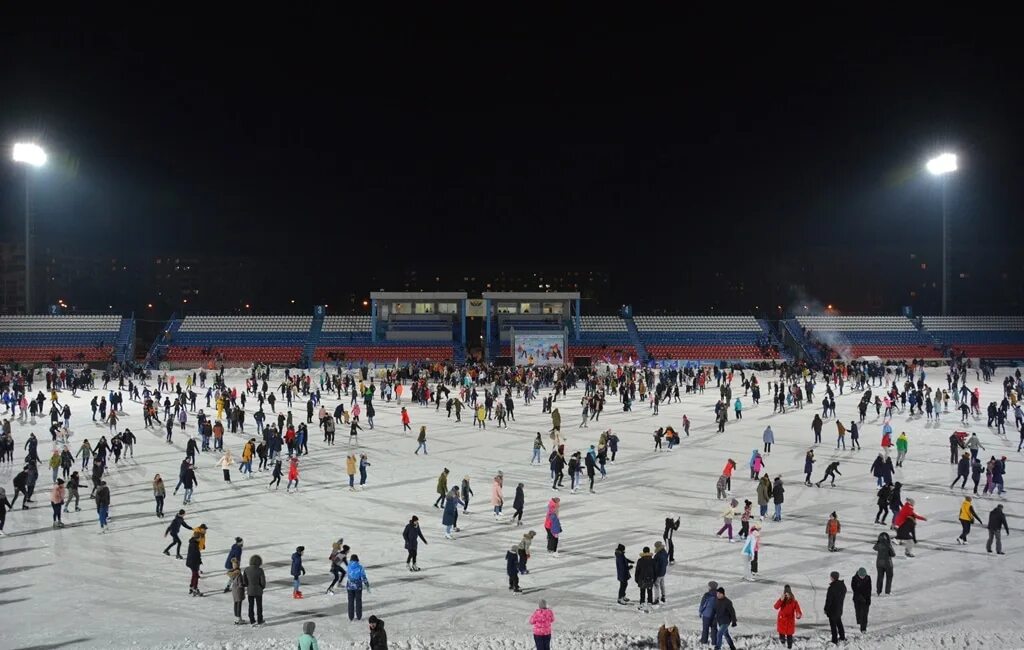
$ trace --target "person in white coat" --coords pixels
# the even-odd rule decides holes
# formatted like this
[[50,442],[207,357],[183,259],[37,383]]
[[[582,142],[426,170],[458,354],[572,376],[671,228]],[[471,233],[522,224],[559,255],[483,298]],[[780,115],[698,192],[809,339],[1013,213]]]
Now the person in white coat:
[[770,424],[763,432],[764,453],[771,453],[771,448],[774,443],[774,435]]
[[218,464],[221,468],[223,472],[223,477],[225,482],[231,482],[230,471],[234,463],[234,461],[230,450],[225,450],[224,454],[218,462]]

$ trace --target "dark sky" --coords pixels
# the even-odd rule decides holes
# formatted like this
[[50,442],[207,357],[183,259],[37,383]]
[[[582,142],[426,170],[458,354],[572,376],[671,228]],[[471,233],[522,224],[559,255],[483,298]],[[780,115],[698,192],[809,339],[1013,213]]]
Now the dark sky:
[[[879,16],[864,25],[849,17],[669,15],[509,16],[407,15],[395,17],[301,14],[258,17],[239,12],[229,16],[5,16],[0,47],[0,130],[6,141],[37,134],[60,160],[37,179],[39,236],[49,243],[97,255],[251,255],[258,264],[292,266],[294,280],[330,291],[371,290],[368,273],[415,267],[425,274],[470,268],[483,275],[508,265],[609,270],[619,291],[701,306],[719,289],[698,279],[716,269],[748,283],[750,305],[788,299],[813,260],[818,284],[836,283],[837,300],[865,308],[893,308],[900,296],[874,301],[847,279],[862,267],[906,275],[911,251],[938,264],[939,204],[936,182],[919,173],[926,155],[947,147],[959,151],[963,168],[950,185],[955,267],[978,274],[1006,266],[1018,274],[1021,228],[1022,182],[1020,53],[1014,38],[965,22]],[[0,169],[5,240],[20,236],[21,172],[7,162]],[[848,262],[822,264],[834,253]]]

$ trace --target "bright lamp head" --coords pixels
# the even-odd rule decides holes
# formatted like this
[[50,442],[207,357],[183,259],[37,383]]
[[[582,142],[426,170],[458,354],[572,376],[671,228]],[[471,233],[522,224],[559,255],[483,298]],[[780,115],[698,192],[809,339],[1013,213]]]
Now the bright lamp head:
[[933,175],[938,176],[954,172],[958,169],[957,162],[957,155],[950,153],[943,153],[927,161],[926,166],[927,171]]
[[36,167],[40,167],[46,164],[47,160],[47,155],[43,148],[34,143],[16,143],[13,148],[13,161],[23,163]]

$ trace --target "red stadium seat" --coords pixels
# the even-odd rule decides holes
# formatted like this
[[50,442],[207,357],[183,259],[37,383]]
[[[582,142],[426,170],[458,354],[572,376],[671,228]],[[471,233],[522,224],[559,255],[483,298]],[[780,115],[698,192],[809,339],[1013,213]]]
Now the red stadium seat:
[[52,361],[59,358],[64,362],[102,362],[109,361],[113,352],[113,348],[108,346],[98,348],[94,346],[80,346],[76,347],[62,346],[20,346],[18,347],[0,347],[0,362],[12,361],[22,363],[32,363]]

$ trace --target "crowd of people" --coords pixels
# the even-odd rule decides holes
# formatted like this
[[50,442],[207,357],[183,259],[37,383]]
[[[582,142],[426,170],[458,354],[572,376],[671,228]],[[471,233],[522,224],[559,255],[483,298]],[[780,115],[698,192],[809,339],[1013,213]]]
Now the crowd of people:
[[[109,529],[111,501],[108,473],[125,459],[133,459],[137,436],[122,424],[128,402],[139,405],[146,430],[162,431],[166,444],[185,444],[172,496],[183,490],[182,505],[163,532],[170,541],[162,553],[182,560],[189,573],[189,595],[200,598],[208,527],[185,520],[199,484],[197,457],[213,454],[223,482],[231,483],[233,470],[247,481],[264,472],[271,474],[267,489],[276,490],[287,476],[286,493],[299,492],[301,459],[310,454],[311,426],[322,429],[324,448],[334,446],[337,427],[350,427],[345,468],[351,492],[368,485],[369,454],[358,451],[358,432],[374,429],[375,403],[395,401],[403,431],[413,431],[414,406],[444,410],[451,427],[460,425],[465,408],[473,414],[469,427],[508,427],[518,409],[537,408],[551,420],[549,430],[531,434],[532,466],[546,453],[551,483],[543,525],[549,557],[558,558],[562,531],[560,490],[595,492],[619,452],[619,436],[599,418],[614,400],[625,414],[646,406],[652,417],[660,417],[659,405],[680,402],[683,395],[718,391],[718,401],[705,419],[724,434],[731,419],[742,420],[747,400],[756,407],[763,392],[772,398],[774,412],[814,409],[803,467],[804,486],[835,486],[842,461],[830,459],[819,481],[811,480],[826,423],[836,426],[836,452],[860,454],[869,411],[880,426],[880,443],[870,471],[874,487],[866,496],[879,507],[873,523],[890,527],[877,535],[875,577],[862,567],[849,580],[859,630],[866,632],[872,595],[891,594],[895,546],[903,546],[905,557],[914,557],[918,522],[928,521],[896,478],[909,454],[909,437],[902,431],[894,440],[893,413],[939,421],[951,406],[980,419],[980,390],[967,387],[970,368],[964,360],[945,368],[944,387],[930,383],[932,370],[918,364],[831,363],[822,369],[780,364],[766,382],[746,368],[652,368],[613,365],[598,369],[432,365],[387,369],[375,377],[365,369],[286,372],[273,386],[269,367],[255,365],[243,386],[228,387],[221,371],[152,375],[147,370],[95,372],[53,368],[41,372],[47,388],[31,398],[35,373],[8,369],[0,372],[0,392],[5,406],[0,459],[13,464],[15,447],[11,422],[32,423],[49,411],[51,443],[49,500],[55,528],[64,527],[63,514],[80,511],[80,489],[91,486],[101,533]],[[737,462],[729,457],[716,483],[717,497],[726,503],[717,536],[742,543],[737,563],[745,580],[757,581],[767,519],[781,525],[786,492],[781,467],[771,457],[776,432],[768,425],[762,435],[763,449],[753,449],[748,464],[753,489],[741,508],[733,482]],[[951,459],[962,491],[971,478],[974,488],[957,512],[961,530],[956,543],[966,545],[974,522],[986,526],[988,553],[1003,554],[1001,535],[1010,533],[1002,503],[993,505],[984,522],[973,499],[1003,495],[1007,456],[981,461],[979,436],[950,435]],[[631,560],[623,543],[614,550],[619,605],[633,604],[627,594],[631,581],[639,588],[638,609],[646,614],[667,603],[665,580],[675,562],[673,537],[681,518],[667,517],[660,538]],[[267,581],[260,554],[243,558],[243,539],[237,536],[223,564],[238,626],[246,623],[241,607],[247,602],[249,625],[264,625],[263,596]],[[349,621],[362,620],[362,595],[371,591],[366,571],[353,549],[339,538],[329,551],[331,581],[324,593],[345,588]],[[734,647],[729,630],[738,624],[737,611],[724,586],[712,580],[699,604],[703,642]],[[445,540],[457,540],[459,515],[467,513],[474,495],[469,474],[449,487],[449,468],[437,478],[435,507]],[[33,504],[40,466],[39,441],[33,432],[25,438],[23,468],[14,478],[12,500],[0,487],[0,536],[9,511],[22,496],[22,510]],[[1012,411],[1024,447],[1024,424],[1019,397],[1024,390],[1019,370],[1003,380],[1001,401],[988,405],[988,428],[1001,437]],[[72,409],[63,394],[102,390],[89,401],[93,421],[109,429],[94,445],[84,438],[73,452]],[[505,475],[500,470],[491,478],[490,505],[495,521],[521,527],[527,498],[524,482],[515,481],[511,516],[505,510]],[[848,589],[836,571],[829,573],[825,608],[834,643],[844,640],[843,609]],[[520,578],[528,574],[534,529],[505,552],[509,592],[521,594]],[[791,647],[802,609],[789,584],[776,601],[779,640]],[[691,420],[685,413],[678,424],[654,430],[654,452],[671,451],[691,435]],[[407,570],[417,573],[419,544],[429,544],[414,514],[402,530]],[[538,649],[549,647],[554,616],[544,601],[530,619]],[[293,599],[303,599],[304,546],[297,546],[289,561]],[[841,553],[842,515],[834,511],[823,521],[827,550]],[[575,430],[596,428],[589,440],[576,434],[569,446],[561,415],[578,403],[580,417]],[[837,415],[836,397],[850,392],[861,395],[851,420]],[[159,473],[152,480],[155,516],[163,519],[166,487]],[[387,647],[383,620],[370,616],[371,649]],[[427,426],[420,425],[414,454],[427,456]],[[299,647],[317,647],[310,622]],[[323,402],[330,395],[339,403],[331,410]],[[237,458],[229,446],[243,439]],[[673,638],[672,628],[663,628],[658,635]],[[183,530],[189,531],[182,556]]]

